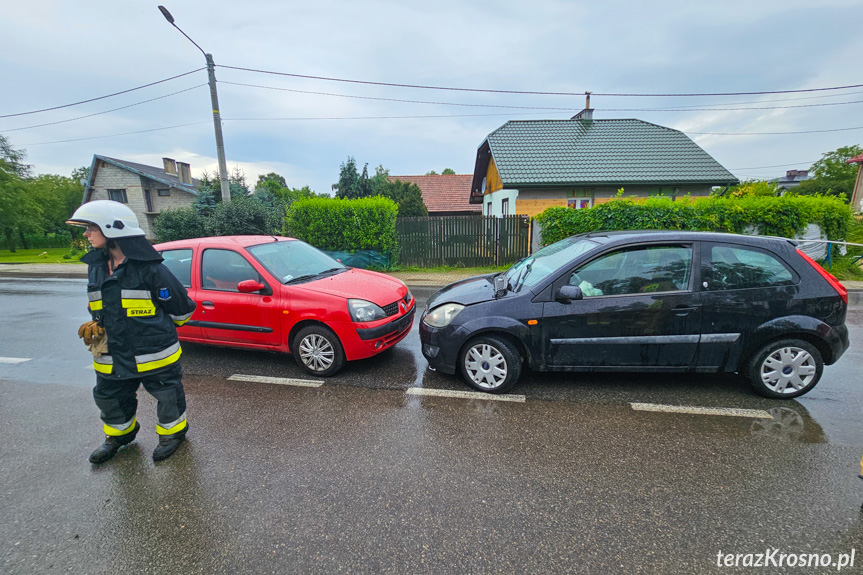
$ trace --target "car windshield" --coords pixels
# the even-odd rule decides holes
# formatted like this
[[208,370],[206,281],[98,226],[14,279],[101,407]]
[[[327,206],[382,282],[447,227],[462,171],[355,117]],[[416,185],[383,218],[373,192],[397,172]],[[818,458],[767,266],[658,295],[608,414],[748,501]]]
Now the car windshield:
[[248,251],[266,268],[269,273],[283,283],[289,283],[313,279],[323,276],[347,271],[347,267],[319,250],[299,240],[273,242],[249,247]]
[[529,257],[521,260],[515,264],[505,272],[508,287],[514,291],[519,291],[523,287],[531,287],[539,283],[561,267],[575,258],[598,246],[598,242],[582,237],[571,237],[545,247]]

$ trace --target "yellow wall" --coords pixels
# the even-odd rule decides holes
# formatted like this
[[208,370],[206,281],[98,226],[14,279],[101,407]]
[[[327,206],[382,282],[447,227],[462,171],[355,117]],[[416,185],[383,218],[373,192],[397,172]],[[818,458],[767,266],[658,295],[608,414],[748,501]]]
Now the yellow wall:
[[546,209],[552,207],[567,207],[567,198],[551,199],[543,199],[537,200],[517,198],[515,208],[511,213],[522,215],[527,215],[531,217],[535,216],[541,213]]
[[499,175],[493,158],[491,158],[488,166],[486,178],[486,187],[485,194],[492,193],[503,188],[502,181]]

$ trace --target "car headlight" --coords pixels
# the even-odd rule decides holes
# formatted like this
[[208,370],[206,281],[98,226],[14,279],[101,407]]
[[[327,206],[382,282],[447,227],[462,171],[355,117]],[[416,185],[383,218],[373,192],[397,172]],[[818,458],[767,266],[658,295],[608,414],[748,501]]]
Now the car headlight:
[[423,321],[429,326],[439,328],[447,326],[464,308],[465,306],[454,303],[448,303],[435,308],[426,315]]
[[413,299],[413,296],[409,288],[408,289],[407,293],[404,299],[405,302],[408,307]]
[[367,322],[385,318],[386,314],[381,307],[369,301],[357,299],[348,299],[348,306],[350,315],[353,321],[358,322]]

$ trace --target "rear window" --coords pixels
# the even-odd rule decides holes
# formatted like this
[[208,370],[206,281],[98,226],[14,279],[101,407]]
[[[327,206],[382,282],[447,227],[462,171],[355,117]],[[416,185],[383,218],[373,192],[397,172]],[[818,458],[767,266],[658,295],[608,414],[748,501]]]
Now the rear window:
[[191,287],[192,249],[180,249],[176,250],[171,250],[160,252],[164,259],[163,263],[180,282],[184,286],[188,288]]
[[706,289],[710,291],[753,288],[786,286],[796,284],[795,275],[776,256],[760,250],[737,246],[715,245],[710,248],[710,256],[703,266],[702,276]]

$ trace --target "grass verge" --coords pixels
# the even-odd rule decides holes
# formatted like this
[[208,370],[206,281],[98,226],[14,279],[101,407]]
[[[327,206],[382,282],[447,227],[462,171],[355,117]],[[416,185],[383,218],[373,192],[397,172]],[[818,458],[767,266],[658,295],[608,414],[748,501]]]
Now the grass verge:
[[83,252],[79,252],[66,259],[63,258],[71,253],[71,248],[65,248],[23,249],[19,249],[14,252],[7,250],[0,250],[0,264],[19,264],[42,263],[48,263],[52,264],[59,263],[79,264],[79,258],[83,256]]

